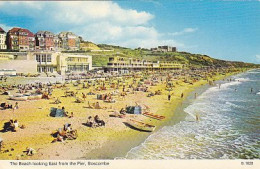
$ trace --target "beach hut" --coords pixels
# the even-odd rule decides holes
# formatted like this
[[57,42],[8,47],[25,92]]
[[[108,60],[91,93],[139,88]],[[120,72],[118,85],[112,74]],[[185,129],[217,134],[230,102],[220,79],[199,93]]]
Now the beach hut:
[[142,112],[142,110],[141,106],[129,106],[126,108],[126,112],[129,114],[141,114]]
[[52,117],[65,117],[66,116],[64,110],[52,107],[51,106],[50,115]]

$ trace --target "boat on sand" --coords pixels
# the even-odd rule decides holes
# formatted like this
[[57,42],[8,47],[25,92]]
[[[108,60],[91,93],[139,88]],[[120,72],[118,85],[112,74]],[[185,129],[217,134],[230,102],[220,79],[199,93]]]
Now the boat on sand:
[[22,101],[26,101],[28,98],[28,96],[20,95],[13,96],[11,95],[9,99],[11,100]]
[[33,100],[37,100],[42,99],[42,94],[32,94],[26,93],[28,94],[22,94],[10,95],[10,98],[8,99],[13,100],[20,101]]
[[153,114],[154,113],[145,112],[143,113],[142,114],[142,115],[152,118],[159,120],[163,120],[165,117],[165,116]]
[[146,131],[151,132],[155,130],[156,126],[141,122],[142,121],[138,121],[133,119],[129,119],[127,122],[127,124],[128,124],[133,127],[137,129],[142,131]]

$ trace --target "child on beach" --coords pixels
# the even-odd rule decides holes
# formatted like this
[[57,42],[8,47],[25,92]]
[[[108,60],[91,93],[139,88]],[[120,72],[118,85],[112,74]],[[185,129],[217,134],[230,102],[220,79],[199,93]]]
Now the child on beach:
[[14,108],[14,109],[18,109],[19,108],[18,103],[19,102],[16,102]]

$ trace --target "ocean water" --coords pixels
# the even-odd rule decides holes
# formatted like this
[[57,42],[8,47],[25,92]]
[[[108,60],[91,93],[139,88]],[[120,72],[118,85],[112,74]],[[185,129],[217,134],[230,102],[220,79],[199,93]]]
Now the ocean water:
[[[165,126],[151,135],[140,145],[131,149],[127,154],[125,158],[128,159],[259,159],[260,155],[260,81],[260,69],[254,70],[230,77],[236,81],[219,81],[220,89],[218,86],[210,87],[205,90],[195,99],[194,97],[190,96],[190,104],[180,111],[185,114],[184,119],[177,123]],[[196,121],[196,116],[198,116],[200,120]],[[251,88],[253,88],[253,92],[251,94]]]

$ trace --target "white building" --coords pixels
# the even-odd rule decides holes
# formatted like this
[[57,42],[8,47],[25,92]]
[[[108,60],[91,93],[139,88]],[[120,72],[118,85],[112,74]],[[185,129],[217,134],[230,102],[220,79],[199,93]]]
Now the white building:
[[40,52],[33,52],[29,54],[31,58],[34,58],[37,62],[37,72],[42,73],[42,72],[49,73],[54,73],[65,74],[66,72],[70,73],[71,72],[82,73],[87,71],[92,70],[92,56],[88,55],[67,54],[59,52],[46,52],[42,51]]
[[6,42],[6,33],[0,26],[0,49],[7,49]]

